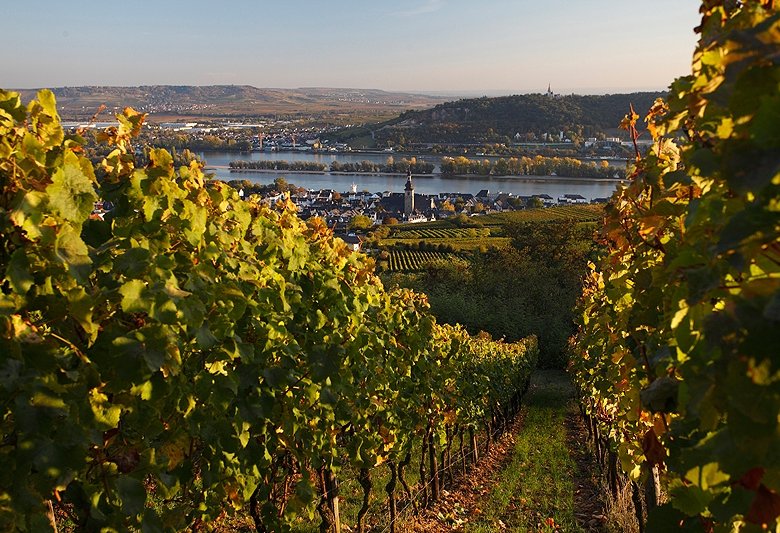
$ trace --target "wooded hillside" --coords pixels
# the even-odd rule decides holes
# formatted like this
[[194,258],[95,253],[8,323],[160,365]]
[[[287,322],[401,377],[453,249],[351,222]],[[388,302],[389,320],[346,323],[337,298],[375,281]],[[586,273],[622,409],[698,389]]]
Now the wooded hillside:
[[416,143],[455,142],[464,143],[509,142],[519,133],[522,141],[533,141],[542,140],[544,133],[556,135],[563,131],[571,140],[579,140],[612,130],[617,127],[631,103],[639,113],[648,110],[656,98],[663,97],[665,93],[655,92],[626,94],[548,96],[541,94],[532,94],[490,98],[467,99],[440,104],[430,109],[404,112],[399,118],[380,125],[375,129],[375,137],[378,143],[390,140],[399,144]]

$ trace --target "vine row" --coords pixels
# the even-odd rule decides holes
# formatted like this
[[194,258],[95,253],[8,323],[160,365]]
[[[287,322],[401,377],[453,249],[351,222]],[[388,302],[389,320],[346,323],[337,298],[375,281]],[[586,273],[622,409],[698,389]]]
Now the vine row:
[[[654,143],[645,159],[638,158],[629,185],[617,191],[607,207],[603,236],[608,252],[598,266],[592,265],[580,307],[582,327],[573,345],[573,369],[583,400],[583,408],[599,454],[613,470],[621,469],[632,481],[640,527],[658,531],[685,529],[711,531],[777,529],[780,512],[780,362],[777,349],[780,344],[780,131],[780,7],[776,1],[733,2],[709,0],[702,3],[701,38],[693,58],[693,73],[674,82],[667,102],[657,101],[646,118]],[[636,141],[638,116],[632,109],[623,124]],[[611,473],[616,491],[620,476]]]
[[[135,167],[133,143],[145,116],[126,108],[117,125],[98,135],[109,153],[97,166],[86,159],[80,134],[64,135],[51,91],[40,91],[37,99],[24,106],[17,93],[0,91],[0,406],[0,530],[53,531],[64,516],[77,530],[194,530],[241,513],[250,515],[258,531],[285,531],[299,517],[319,512],[326,527],[333,525],[333,484],[345,464],[361,472],[385,463],[401,470],[414,442],[426,442],[430,454],[451,449],[451,436],[496,426],[518,401],[537,358],[535,338],[511,344],[467,335],[461,328],[437,324],[424,297],[409,291],[386,291],[375,274],[373,260],[350,251],[320,220],[300,221],[290,203],[269,207],[258,198],[243,200],[225,183],[206,181],[198,161],[176,169],[168,151],[150,150],[146,167]],[[115,207],[102,217],[92,213],[98,199]]]

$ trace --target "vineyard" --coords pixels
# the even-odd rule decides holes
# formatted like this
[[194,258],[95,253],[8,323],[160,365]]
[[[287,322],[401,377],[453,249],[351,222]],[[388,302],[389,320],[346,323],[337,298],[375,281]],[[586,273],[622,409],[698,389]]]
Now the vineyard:
[[[780,358],[780,119],[780,14],[777,1],[724,2],[711,0],[702,6],[701,40],[694,55],[692,74],[673,83],[669,102],[657,101],[645,119],[655,144],[648,155],[636,163],[630,185],[619,190],[608,206],[603,237],[609,253],[598,265],[593,265],[580,307],[581,329],[573,347],[573,366],[590,432],[613,494],[629,493],[639,525],[651,531],[778,531],[780,511]],[[632,111],[623,124],[635,140],[638,115]]]
[[[0,92],[0,532],[122,531],[397,532],[412,530],[410,523],[439,515],[435,532],[464,526],[476,531],[532,530],[558,532],[576,524],[593,531],[605,523],[576,517],[572,496],[611,496],[641,532],[693,531],[709,533],[780,531],[780,2],[776,0],[706,0],[691,74],[673,82],[667,101],[658,100],[644,118],[653,146],[629,168],[630,178],[605,207],[579,204],[385,228],[376,262],[392,272],[413,272],[460,257],[472,259],[430,271],[428,296],[406,289],[387,289],[374,270],[375,260],[351,251],[318,217],[303,222],[289,201],[272,206],[207,177],[196,159],[180,167],[166,150],[151,149],[140,164],[135,155],[145,116],[127,107],[114,126],[95,134],[100,150],[87,149],[86,130],[63,131],[53,93],[44,89],[28,104],[15,92]],[[556,457],[592,447],[605,484],[586,495],[571,473],[583,465],[556,469],[539,448],[556,433]],[[536,437],[495,463],[506,479],[505,489],[473,472],[515,422]],[[560,356],[572,375],[554,387],[534,385],[556,408],[527,401],[526,394],[542,347],[542,361]],[[489,498],[473,500],[468,524],[436,507],[462,478],[473,482],[465,489]],[[571,474],[565,493],[538,503],[522,490]],[[632,108],[622,124],[636,146],[640,116]],[[567,419],[584,422],[581,441],[571,438]],[[571,522],[557,522],[551,514],[567,504]],[[572,310],[586,263],[584,287],[573,321]],[[599,248],[590,236],[600,221]],[[527,515],[507,527],[506,516]],[[97,201],[111,209],[93,212]],[[577,472],[580,480],[600,472]]]
[[453,231],[452,235],[461,236],[470,229],[480,230],[479,225],[491,230],[509,223],[540,222],[552,222],[564,220],[573,220],[579,222],[594,222],[599,221],[603,218],[604,212],[603,206],[595,204],[583,204],[581,205],[562,205],[545,208],[536,208],[502,212],[470,217],[476,228],[455,228],[448,219],[444,219],[435,221],[401,225],[394,227],[393,236],[405,234],[407,231],[418,232],[425,230],[442,230],[448,232]]
[[394,228],[389,238],[400,239],[413,239],[428,240],[432,239],[455,240],[467,238],[482,237],[490,236],[491,232],[486,228],[434,228],[430,227],[424,228],[417,228],[418,224],[411,224],[409,225],[401,225]]
[[[198,161],[176,169],[166,150],[151,150],[147,166],[135,167],[133,143],[145,116],[126,108],[117,125],[99,134],[108,155],[95,166],[85,157],[81,135],[63,133],[52,92],[42,91],[26,106],[17,93],[0,91],[0,387],[3,391],[0,456],[0,531],[169,531],[231,528],[235,519],[250,523],[257,531],[286,531],[302,522],[320,521],[322,530],[340,530],[338,484],[356,477],[363,497],[353,525],[360,532],[368,527],[366,513],[372,498],[384,501],[374,522],[395,531],[401,508],[421,509],[436,500],[457,469],[464,472],[505,428],[518,409],[539,351],[534,336],[512,344],[468,335],[461,327],[437,324],[425,297],[407,290],[386,291],[373,271],[373,261],[352,252],[319,220],[300,221],[291,205],[271,207],[254,200],[243,201],[231,186],[206,180]],[[91,213],[98,198],[115,206],[102,218]],[[406,481],[412,459],[418,483]],[[381,489],[371,482],[385,475],[391,480]]]
[[511,239],[505,235],[505,227],[526,223],[541,223],[571,221],[579,223],[592,223],[603,218],[603,206],[584,205],[582,206],[562,206],[550,208],[525,210],[492,214],[472,218],[473,227],[456,227],[448,220],[394,226],[388,237],[382,239],[381,243],[387,250],[389,257],[380,261],[382,267],[393,272],[412,272],[422,270],[424,265],[431,261],[445,259],[479,251],[501,248],[509,245]]
[[419,251],[395,249],[389,251],[388,267],[390,271],[397,272],[413,272],[423,270],[427,264],[438,261],[446,261],[458,256],[450,253],[427,251]]
[[387,257],[380,257],[378,264],[380,269],[391,272],[419,272],[432,262],[449,260],[479,251],[502,248],[510,244],[511,238],[505,236],[504,226],[526,223],[541,223],[567,221],[572,220],[579,223],[590,223],[600,219],[603,215],[603,206],[564,206],[541,209],[534,209],[486,215],[473,218],[474,227],[455,227],[447,220],[394,226],[388,237],[381,240],[381,244],[386,250]]
[[546,208],[530,209],[485,215],[478,218],[479,222],[486,226],[496,226],[515,223],[554,222],[562,220],[572,220],[578,222],[596,222],[602,219],[604,212],[603,205],[582,205],[558,206]]

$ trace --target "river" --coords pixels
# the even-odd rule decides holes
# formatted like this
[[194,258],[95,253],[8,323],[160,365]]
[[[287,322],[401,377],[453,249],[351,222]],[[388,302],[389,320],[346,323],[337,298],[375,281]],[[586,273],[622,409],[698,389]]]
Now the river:
[[[277,176],[282,176],[290,183],[309,189],[332,189],[342,192],[348,191],[354,182],[359,191],[381,192],[385,191],[402,192],[406,181],[405,176],[371,175],[350,175],[323,173],[275,172],[230,172],[227,167],[230,162],[236,160],[275,160],[320,162],[327,165],[334,161],[349,163],[367,160],[376,163],[384,163],[391,155],[397,160],[411,156],[398,154],[364,154],[293,152],[256,152],[248,153],[226,152],[204,152],[196,154],[206,162],[207,171],[214,173],[221,180],[244,179],[259,183],[271,183]],[[445,192],[475,194],[484,188],[492,192],[502,192],[528,196],[538,194],[547,194],[555,198],[565,194],[579,194],[588,199],[609,197],[617,187],[619,181],[582,178],[571,178],[551,176],[495,177],[443,177],[438,173],[439,155],[416,156],[418,160],[434,163],[436,167],[433,175],[414,175],[415,192],[425,194],[434,194]],[[616,165],[626,163],[617,161],[610,163]]]

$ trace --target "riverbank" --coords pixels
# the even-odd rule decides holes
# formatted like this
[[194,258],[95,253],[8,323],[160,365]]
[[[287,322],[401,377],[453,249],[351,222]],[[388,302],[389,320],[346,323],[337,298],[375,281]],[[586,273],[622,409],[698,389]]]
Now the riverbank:
[[[260,173],[283,174],[295,173],[296,174],[330,175],[345,176],[397,176],[404,177],[407,175],[403,173],[369,172],[351,172],[331,171],[325,170],[321,171],[301,170],[277,169],[246,169],[230,168],[229,166],[209,165],[203,170],[216,169],[226,169],[231,173]],[[416,174],[415,177],[422,177],[433,176],[433,174]]]
[[[598,183],[620,183],[628,181],[621,178],[568,177],[564,176],[534,175],[493,175],[459,174],[444,174],[435,172],[428,174],[414,174],[414,178],[437,178],[445,180],[451,179],[466,180],[497,180],[502,181],[519,180],[537,182],[562,181],[584,181]],[[405,173],[367,172],[316,171],[279,169],[244,169],[232,168],[227,165],[207,165],[203,170],[227,170],[232,174],[256,174],[288,174],[292,173],[299,174],[345,176],[375,176],[404,177]]]
[[[191,151],[205,153],[223,153],[227,152],[238,154],[292,154],[299,155],[304,154],[322,156],[361,156],[359,155],[390,157],[411,157],[429,159],[448,157],[470,156],[485,159],[504,159],[524,157],[535,157],[535,155],[523,154],[504,154],[464,153],[460,151],[432,152],[410,151],[397,151],[389,152],[382,150],[362,150],[358,149],[348,150],[257,150],[240,150],[218,149],[211,150],[201,149],[191,149]],[[559,156],[551,155],[542,157],[569,157],[588,162],[598,162],[604,160],[628,163],[633,159],[622,157],[604,157],[571,155]]]
[[[464,177],[453,176],[443,177],[436,167],[431,174],[425,176],[414,174],[414,192],[421,194],[436,194],[447,192],[474,194],[486,189],[493,193],[509,193],[520,196],[547,194],[554,198],[567,194],[578,194],[588,199],[610,197],[620,182],[613,180],[599,180],[579,178],[570,179],[560,176],[547,178],[543,176],[485,177],[474,174]],[[307,173],[289,170],[251,173],[230,173],[230,163],[236,160],[235,154],[224,152],[213,152],[199,155],[206,163],[206,171],[223,181],[244,180],[265,184],[282,175],[287,182],[303,188],[313,190],[329,189],[341,191],[349,191],[353,182],[359,191],[378,191],[404,192],[405,176],[397,174],[384,175],[372,174],[331,174],[328,170],[322,173]],[[302,153],[296,160],[330,164],[335,160],[341,163],[359,163],[367,158],[373,158],[373,163],[386,164],[386,157],[357,154],[334,157]],[[252,155],[271,161],[275,156],[284,161],[287,155],[266,153]]]
[[455,175],[445,174],[438,174],[444,180],[451,178],[456,179],[485,179],[489,180],[493,179],[507,181],[514,180],[518,180],[538,182],[561,181],[583,181],[592,182],[615,183],[620,183],[628,180],[620,178],[612,178],[576,177],[541,175],[490,175],[486,176],[471,174],[459,174]]

